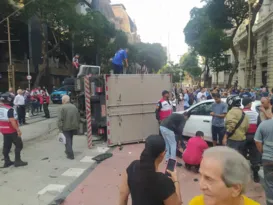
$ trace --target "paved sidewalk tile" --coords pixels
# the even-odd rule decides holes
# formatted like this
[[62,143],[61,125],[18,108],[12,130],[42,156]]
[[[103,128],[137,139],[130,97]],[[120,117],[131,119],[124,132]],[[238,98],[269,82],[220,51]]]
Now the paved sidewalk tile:
[[[83,182],[79,184],[77,188],[66,198],[62,205],[75,205],[77,204],[82,205],[84,204],[101,205],[117,204],[119,196],[119,187],[121,180],[121,174],[125,171],[127,167],[133,160],[138,159],[144,147],[143,143],[135,145],[125,145],[121,151],[117,147],[113,152],[113,157],[106,160],[99,164],[89,175]],[[188,204],[191,199],[195,196],[200,194],[199,185],[199,175],[194,173],[190,172],[183,168],[178,168],[178,177],[180,182],[181,190],[182,195],[184,204]],[[263,190],[260,185],[251,183],[248,190],[247,195],[264,205],[264,195]],[[166,165],[162,164],[160,169],[163,173]]]

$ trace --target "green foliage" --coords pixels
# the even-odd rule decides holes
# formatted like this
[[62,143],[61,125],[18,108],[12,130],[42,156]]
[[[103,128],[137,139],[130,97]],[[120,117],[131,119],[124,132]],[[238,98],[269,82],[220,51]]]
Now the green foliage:
[[193,8],[191,12],[191,18],[184,30],[185,38],[186,43],[196,52],[200,55],[207,58],[211,58],[229,49],[230,47],[231,39],[220,29],[215,29],[212,24],[207,13],[207,6],[202,8]]
[[226,55],[218,55],[220,56],[215,56],[215,57],[211,59],[209,63],[212,69],[212,71],[218,73],[224,71],[229,71],[232,67],[232,63],[231,65],[228,61],[228,56]]
[[140,63],[144,61],[146,61],[146,65],[149,69],[155,71],[153,72],[158,72],[158,70],[162,68],[165,64],[166,66],[167,59],[167,55],[165,50],[162,46],[161,44],[157,43],[149,44],[151,43],[139,43],[135,45],[134,46],[136,51],[135,56],[136,62]]
[[[184,72],[182,68],[179,64],[173,64],[171,61],[170,63],[166,65],[157,72],[160,74],[171,74],[172,76],[172,82],[175,83],[176,83],[180,82],[180,78],[182,82],[184,77]],[[180,77],[180,73],[182,73],[181,79]]]
[[187,72],[193,79],[195,79],[199,78],[202,73],[202,69],[199,67],[198,63],[198,59],[195,53],[186,53],[181,57],[180,61],[180,64],[183,70]]
[[207,4],[207,12],[210,19],[215,28],[224,29],[233,29],[239,27],[244,20],[248,17],[248,2],[244,0],[206,0]]

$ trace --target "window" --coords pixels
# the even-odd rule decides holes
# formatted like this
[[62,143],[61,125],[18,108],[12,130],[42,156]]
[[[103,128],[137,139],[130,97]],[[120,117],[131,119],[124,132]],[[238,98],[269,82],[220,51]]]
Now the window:
[[212,106],[213,102],[209,102],[207,103],[203,103],[197,106],[190,111],[191,114],[194,115],[202,115],[209,116],[212,111]]

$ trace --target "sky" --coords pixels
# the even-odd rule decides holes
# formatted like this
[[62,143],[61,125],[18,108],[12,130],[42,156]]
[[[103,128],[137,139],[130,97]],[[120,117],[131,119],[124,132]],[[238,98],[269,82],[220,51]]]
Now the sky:
[[190,12],[193,7],[200,7],[203,5],[199,2],[202,0],[155,0],[111,0],[111,4],[121,3],[125,6],[128,14],[136,23],[138,29],[138,33],[141,37],[142,42],[156,43],[160,43],[164,46],[169,47],[171,61],[178,62],[180,58],[180,56],[187,52],[188,48],[187,44],[185,42],[183,30],[190,18]]

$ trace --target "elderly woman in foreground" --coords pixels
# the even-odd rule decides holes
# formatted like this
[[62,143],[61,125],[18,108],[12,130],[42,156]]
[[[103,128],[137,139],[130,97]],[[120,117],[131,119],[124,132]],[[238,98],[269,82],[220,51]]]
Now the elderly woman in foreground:
[[189,205],[258,205],[260,204],[247,197],[243,195],[250,180],[250,168],[249,164],[245,158],[239,153],[233,149],[226,147],[214,147],[209,149],[204,152],[203,159],[200,166],[200,188],[203,194],[192,199]]

